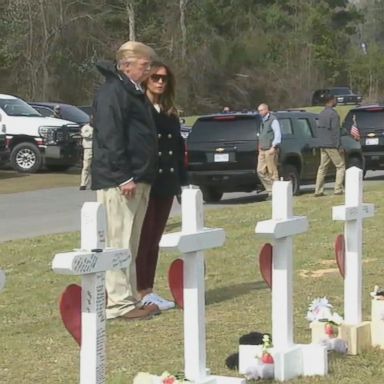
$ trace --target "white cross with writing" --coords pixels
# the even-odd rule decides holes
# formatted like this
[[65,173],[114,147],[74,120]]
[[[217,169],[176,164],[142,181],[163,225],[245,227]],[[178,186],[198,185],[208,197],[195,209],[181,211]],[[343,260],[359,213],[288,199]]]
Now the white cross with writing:
[[245,384],[245,379],[214,376],[207,373],[206,360],[205,316],[204,256],[203,251],[211,248],[222,246],[225,240],[225,234],[223,229],[214,229],[204,228],[203,207],[202,195],[199,189],[191,187],[183,190],[182,195],[182,228],[181,232],[163,235],[160,244],[161,249],[172,250],[176,249],[184,254],[184,288],[183,292],[184,308],[184,346],[185,378],[196,384]]
[[274,181],[272,191],[272,220],[261,221],[257,223],[255,231],[256,233],[273,239],[274,243],[273,247],[272,270],[272,334],[273,344],[276,350],[286,348],[293,345],[293,264],[292,241],[293,236],[307,231],[308,227],[307,217],[293,216],[292,201],[292,187],[291,182],[285,181]]
[[345,221],[344,229],[345,245],[345,268],[344,291],[344,320],[346,324],[353,325],[359,325],[362,321],[362,221],[363,219],[374,215],[374,205],[370,204],[362,203],[363,195],[363,171],[355,166],[346,170],[345,192],[345,205],[333,207],[332,212],[333,220]]
[[88,202],[83,205],[81,212],[81,249],[71,252],[56,254],[51,266],[54,272],[61,274],[81,275],[82,283],[82,319],[80,365],[80,384],[105,384],[105,350],[106,334],[105,327],[106,323],[105,306],[105,271],[109,270],[126,268],[132,259],[129,250],[121,249],[105,248],[107,230],[106,214],[102,204],[94,202]]

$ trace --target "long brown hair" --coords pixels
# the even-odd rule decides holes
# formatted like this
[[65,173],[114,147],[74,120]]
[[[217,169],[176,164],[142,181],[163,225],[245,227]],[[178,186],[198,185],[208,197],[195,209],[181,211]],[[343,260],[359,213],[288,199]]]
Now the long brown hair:
[[[164,93],[159,97],[159,102],[161,110],[170,115],[178,116],[178,112],[175,103],[175,77],[172,71],[168,65],[163,62],[157,60],[152,62],[151,67],[150,76],[155,73],[161,68],[165,68],[167,72],[167,77],[168,77]],[[148,80],[146,80],[143,85],[146,89]]]

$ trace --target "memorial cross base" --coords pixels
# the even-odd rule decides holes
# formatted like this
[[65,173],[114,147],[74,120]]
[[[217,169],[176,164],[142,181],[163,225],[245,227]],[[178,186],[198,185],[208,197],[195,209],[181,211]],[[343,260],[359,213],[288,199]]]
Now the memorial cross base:
[[371,302],[371,336],[372,346],[377,346],[384,350],[384,300],[379,300],[373,299]]
[[347,324],[343,324],[340,326],[339,337],[346,342],[348,348],[347,353],[350,355],[357,355],[371,347],[371,322],[367,321],[363,321],[356,325]]

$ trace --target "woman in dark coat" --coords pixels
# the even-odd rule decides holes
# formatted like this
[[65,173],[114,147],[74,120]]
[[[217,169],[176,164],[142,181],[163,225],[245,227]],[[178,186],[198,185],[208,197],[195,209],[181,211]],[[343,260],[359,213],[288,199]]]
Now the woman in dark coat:
[[143,304],[156,304],[160,310],[166,310],[175,307],[174,302],[164,299],[152,291],[159,252],[159,244],[166,225],[175,196],[180,194],[182,185],[187,185],[187,174],[184,164],[185,147],[184,140],[181,135],[179,117],[174,103],[175,87],[174,75],[168,66],[160,62],[153,62],[151,70],[151,74],[145,84],[146,94],[152,105],[152,112],[158,134],[159,162],[158,172],[152,187],[148,206],[142,229],[138,253],[136,260],[137,282],[137,289]]

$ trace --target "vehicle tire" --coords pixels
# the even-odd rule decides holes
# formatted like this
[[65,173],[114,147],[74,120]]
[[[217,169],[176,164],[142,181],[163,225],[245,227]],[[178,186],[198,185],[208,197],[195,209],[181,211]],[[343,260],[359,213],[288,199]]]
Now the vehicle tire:
[[31,143],[25,142],[16,145],[12,150],[10,156],[10,163],[12,168],[17,171],[23,173],[35,173],[41,168],[42,164],[42,156],[37,146]]
[[219,202],[221,199],[223,195],[223,193],[218,191],[211,187],[201,187],[202,194],[203,196],[203,200],[208,203],[210,203]]
[[296,167],[292,165],[289,164],[282,167],[282,176],[284,180],[293,182],[292,183],[292,189],[293,195],[299,195],[300,193],[300,178],[299,173]]
[[50,164],[52,165],[47,164],[46,167],[49,171],[56,172],[62,172],[66,171],[73,166],[71,165],[56,165]]

